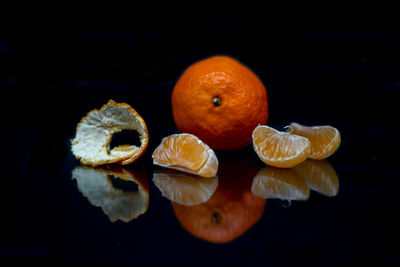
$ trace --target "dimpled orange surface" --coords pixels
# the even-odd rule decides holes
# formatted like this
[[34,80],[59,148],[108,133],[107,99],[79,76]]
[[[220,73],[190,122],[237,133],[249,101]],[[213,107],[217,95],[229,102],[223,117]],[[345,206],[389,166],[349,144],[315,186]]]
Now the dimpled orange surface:
[[172,110],[175,123],[180,131],[196,135],[213,149],[220,150],[232,150],[240,148],[251,142],[253,129],[260,124],[266,124],[268,116],[267,92],[261,80],[248,68],[234,59],[226,56],[215,56],[197,62],[190,66],[181,76],[175,86],[172,95]]

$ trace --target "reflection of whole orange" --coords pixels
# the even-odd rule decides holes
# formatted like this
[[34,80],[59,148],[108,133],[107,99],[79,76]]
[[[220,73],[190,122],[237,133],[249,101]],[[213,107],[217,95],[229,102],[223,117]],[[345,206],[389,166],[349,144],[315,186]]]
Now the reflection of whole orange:
[[215,243],[223,243],[232,241],[244,233],[260,219],[264,211],[265,199],[256,196],[251,193],[251,185],[253,177],[257,172],[257,168],[247,162],[221,162],[218,174],[219,178],[217,190],[207,202],[198,205],[187,207],[173,202],[173,208],[176,216],[184,228],[193,235],[199,238]]
[[224,56],[215,56],[198,62],[190,66],[182,75],[175,86],[172,95],[172,109],[175,122],[180,131],[194,134],[212,148],[218,150],[232,150],[242,147],[251,142],[252,138],[252,132],[257,125],[266,124],[268,116],[267,94],[264,86],[260,79],[249,69],[232,58]]

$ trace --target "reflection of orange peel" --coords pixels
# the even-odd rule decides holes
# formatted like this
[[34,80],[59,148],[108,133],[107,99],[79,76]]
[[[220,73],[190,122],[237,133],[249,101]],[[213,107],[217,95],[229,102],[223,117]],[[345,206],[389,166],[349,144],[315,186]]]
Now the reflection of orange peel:
[[[109,218],[111,222],[115,222],[118,220],[128,222],[136,218],[147,211],[149,202],[149,192],[147,182],[145,178],[141,177],[141,173],[135,172],[131,170],[120,167],[114,168],[95,168],[84,166],[77,166],[72,172],[72,178],[76,180],[79,191],[86,197],[93,206],[100,207]],[[138,186],[138,192],[124,191],[114,187],[109,177],[110,175],[128,182],[135,182]]]
[[212,195],[215,191],[218,185],[218,177],[209,178],[205,178],[192,175],[178,171],[167,169],[163,169],[156,172],[153,177],[153,181],[157,187],[162,193],[163,196],[174,202],[187,206],[191,206],[206,202]]
[[309,189],[306,184],[304,180],[298,176],[296,174],[292,169],[283,169],[271,167],[265,167],[258,172],[253,181],[251,191],[256,195],[265,198],[276,198],[284,200],[307,200],[309,197]]
[[[132,107],[125,103],[117,103],[111,99],[100,110],[96,109],[89,112],[86,116],[82,118],[77,127],[76,136],[72,141],[72,153],[80,160],[82,164],[93,166],[112,163],[119,163],[123,165],[131,163],[140,157],[147,147],[149,138],[146,124],[142,118]],[[141,145],[138,147],[134,145],[121,145],[110,150],[109,144],[110,144],[113,134],[123,130],[134,130],[139,133]]]

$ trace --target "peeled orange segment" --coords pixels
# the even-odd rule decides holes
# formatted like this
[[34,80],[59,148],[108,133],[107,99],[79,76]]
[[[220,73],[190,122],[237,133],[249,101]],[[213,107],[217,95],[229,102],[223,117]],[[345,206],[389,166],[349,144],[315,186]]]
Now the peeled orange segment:
[[175,170],[167,169],[163,169],[156,172],[153,177],[153,181],[158,188],[162,193],[163,196],[176,203],[187,206],[191,206],[206,202],[212,195],[215,191],[218,185],[218,177],[208,178],[198,177],[185,173]]
[[307,200],[309,197],[309,189],[307,185],[303,179],[296,175],[296,173],[291,169],[282,169],[271,167],[265,167],[259,171],[255,177],[254,177],[251,190],[253,194],[260,197],[267,198],[275,198],[285,200]]
[[160,145],[156,149],[153,154],[153,163],[165,167],[179,170],[205,177],[215,177],[218,169],[218,160],[213,150],[207,145],[195,136],[191,134],[174,134],[163,139]]
[[298,165],[293,168],[297,175],[304,179],[308,187],[313,190],[321,194],[329,197],[336,196],[338,192],[339,188],[339,180],[337,176],[336,172],[332,166],[328,161],[324,160],[313,160],[309,159]]
[[310,142],[307,138],[289,133],[278,131],[268,126],[260,125],[254,129],[252,136],[254,150],[262,161],[271,166],[283,168],[290,168],[304,161],[308,156],[310,152]]
[[[124,222],[128,222],[138,217],[147,211],[149,202],[149,191],[147,181],[142,172],[138,172],[122,168],[123,167],[111,168],[96,168],[85,166],[77,166],[72,172],[72,178],[77,181],[78,190],[86,197],[93,206],[100,207],[102,210],[108,217],[111,222],[116,222],[118,219]],[[133,183],[138,190],[126,191],[119,188],[116,188],[112,181],[112,178],[123,181],[130,184]]]
[[[100,110],[95,109],[89,112],[86,116],[82,118],[77,127],[75,138],[72,141],[72,153],[85,165],[96,166],[104,164],[117,163],[124,165],[131,163],[140,157],[144,152],[147,147],[149,138],[146,124],[142,118],[132,107],[125,103],[117,103],[110,99]],[[111,141],[113,134],[123,130],[134,130],[138,132],[140,137],[140,147],[133,145],[123,145],[110,149],[109,145]]]
[[327,158],[335,152],[339,146],[341,140],[339,131],[335,128],[331,126],[316,126],[310,127],[301,125],[297,123],[291,123],[289,126],[289,130],[291,130],[293,134],[299,135],[305,137],[310,140],[311,144],[311,150],[309,158],[318,160]]

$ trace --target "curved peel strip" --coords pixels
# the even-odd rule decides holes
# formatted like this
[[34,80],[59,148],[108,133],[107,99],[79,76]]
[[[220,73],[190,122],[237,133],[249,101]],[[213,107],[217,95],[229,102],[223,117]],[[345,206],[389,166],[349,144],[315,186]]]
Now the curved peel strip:
[[214,152],[210,147],[195,136],[191,134],[183,133],[185,134],[174,134],[164,138],[159,146],[155,150],[153,154],[153,163],[165,167],[175,169],[205,177],[215,177],[218,169],[218,161]]
[[[147,147],[149,138],[146,124],[142,118],[132,107],[125,103],[117,103],[110,99],[100,110],[95,109],[89,112],[86,116],[82,118],[77,127],[75,138],[72,141],[72,153],[80,160],[82,164],[93,166],[112,163],[118,163],[124,165],[131,163],[140,157],[144,152]],[[134,145],[121,145],[110,150],[109,145],[113,134],[123,130],[134,130],[139,133],[141,145],[138,147]]]
[[266,125],[259,125],[254,130],[252,135],[253,139],[253,146],[256,153],[262,161],[271,166],[283,168],[290,168],[306,160],[310,152],[310,142],[307,138],[300,136],[284,132],[280,132]]

